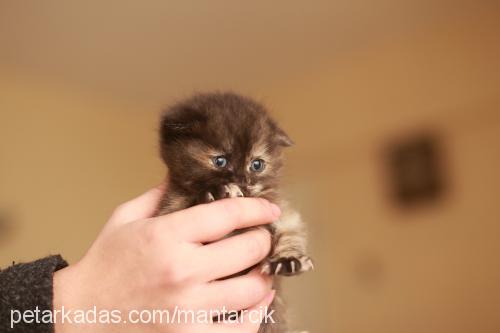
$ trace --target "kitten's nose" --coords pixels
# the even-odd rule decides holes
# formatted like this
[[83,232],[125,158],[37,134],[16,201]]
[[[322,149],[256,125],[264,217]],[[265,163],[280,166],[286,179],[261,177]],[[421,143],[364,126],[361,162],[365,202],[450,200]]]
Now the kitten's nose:
[[240,187],[233,183],[224,186],[225,193],[225,197],[228,198],[240,197],[244,197],[243,193],[240,188]]

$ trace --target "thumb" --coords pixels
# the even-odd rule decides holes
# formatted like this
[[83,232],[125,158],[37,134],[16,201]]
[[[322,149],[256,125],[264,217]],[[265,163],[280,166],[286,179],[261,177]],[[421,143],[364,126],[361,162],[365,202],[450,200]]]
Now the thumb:
[[149,190],[143,194],[133,199],[118,206],[113,212],[108,222],[108,223],[113,225],[122,224],[142,219],[148,218],[153,216],[164,193],[167,185],[163,183]]

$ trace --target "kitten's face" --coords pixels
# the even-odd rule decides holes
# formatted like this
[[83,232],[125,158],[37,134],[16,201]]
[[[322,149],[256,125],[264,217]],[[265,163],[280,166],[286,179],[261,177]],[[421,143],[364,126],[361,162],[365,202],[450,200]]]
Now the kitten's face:
[[280,169],[282,165],[282,148],[291,144],[290,140],[282,130],[277,127],[274,121],[270,119],[263,107],[249,99],[233,94],[202,94],[178,104],[166,112],[162,121],[161,136],[162,155],[170,171],[170,181],[180,190],[187,194],[198,196],[198,201],[210,200],[210,194],[215,199],[231,196],[240,196],[265,197],[276,188]]

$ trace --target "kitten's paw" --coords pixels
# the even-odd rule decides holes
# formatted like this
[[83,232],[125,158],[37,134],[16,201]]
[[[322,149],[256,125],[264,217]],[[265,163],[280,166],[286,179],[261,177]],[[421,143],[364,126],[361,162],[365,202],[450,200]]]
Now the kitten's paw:
[[267,260],[263,263],[261,268],[261,272],[270,275],[277,275],[290,276],[297,275],[304,272],[311,270],[314,268],[312,260],[307,256],[302,256],[298,257],[285,257],[271,258]]
[[243,193],[239,186],[231,183],[226,185],[212,187],[209,191],[202,193],[199,199],[202,203],[209,203],[219,199],[239,197],[244,197]]

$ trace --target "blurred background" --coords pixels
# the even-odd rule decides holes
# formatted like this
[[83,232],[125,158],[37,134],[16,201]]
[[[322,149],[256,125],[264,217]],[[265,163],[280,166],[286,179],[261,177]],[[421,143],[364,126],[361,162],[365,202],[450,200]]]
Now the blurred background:
[[59,253],[73,263],[84,254],[114,207],[162,181],[165,171],[157,155],[157,127],[159,114],[165,106],[196,91],[231,90],[249,95],[265,103],[297,144],[288,151],[284,185],[287,195],[309,224],[311,252],[316,261],[316,272],[287,280],[286,291],[293,327],[318,332],[359,333],[421,333],[500,332],[500,190],[500,5],[498,1],[395,0],[273,1],[79,1],[0,1],[0,266]]

